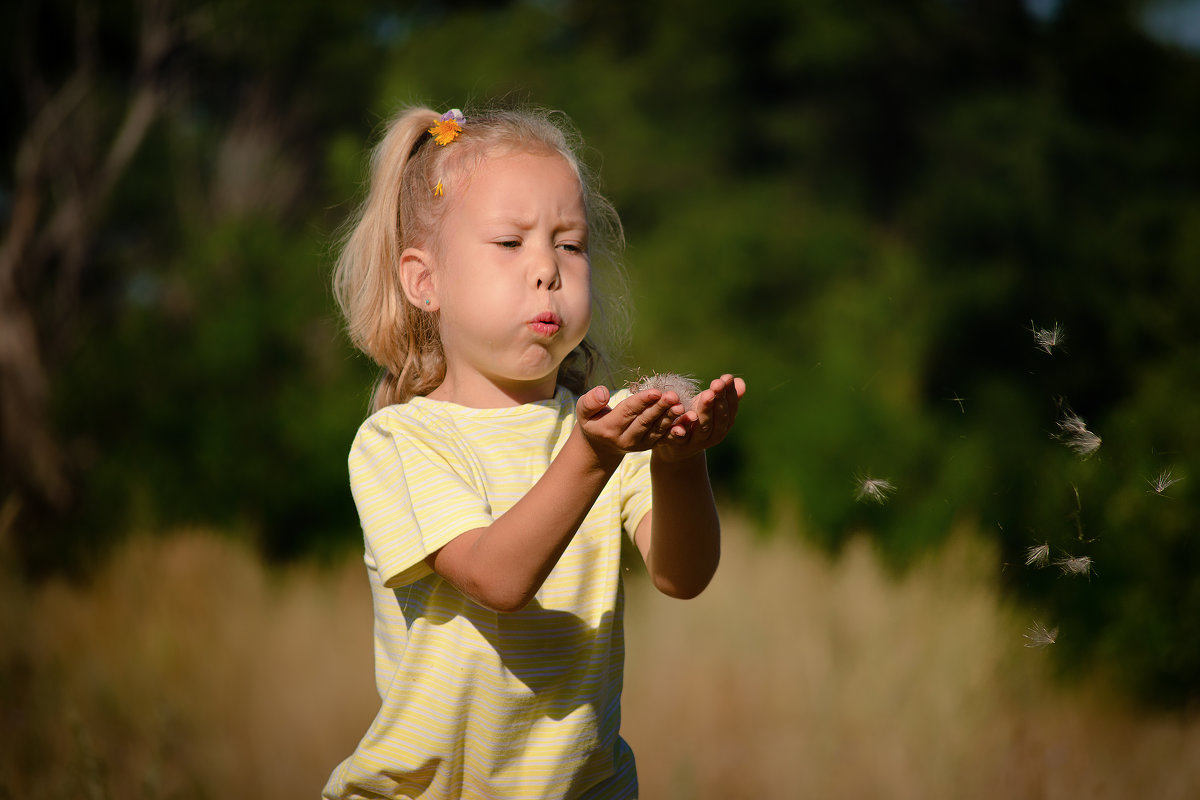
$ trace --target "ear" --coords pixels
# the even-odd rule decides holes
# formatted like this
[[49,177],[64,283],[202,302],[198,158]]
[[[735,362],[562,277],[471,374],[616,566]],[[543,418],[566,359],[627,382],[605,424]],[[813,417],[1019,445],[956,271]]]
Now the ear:
[[407,248],[400,256],[400,277],[403,289],[409,302],[421,310],[436,311],[440,308],[432,256],[428,251],[417,248]]

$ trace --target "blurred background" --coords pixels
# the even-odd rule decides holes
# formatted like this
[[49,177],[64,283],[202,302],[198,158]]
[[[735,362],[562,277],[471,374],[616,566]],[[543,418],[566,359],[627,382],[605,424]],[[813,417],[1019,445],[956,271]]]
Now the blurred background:
[[1195,797],[1200,787],[1200,2],[1190,0],[762,0],[752,3],[536,0],[464,3],[290,0],[17,0],[0,10],[7,68],[0,76],[0,420],[0,797],[313,796],[371,719],[370,614],[344,457],[367,408],[375,368],[345,341],[328,286],[339,228],[362,196],[367,153],[389,115],[405,102],[464,108],[498,98],[563,109],[579,127],[626,228],[633,322],[617,383],[639,371],[738,372],[751,387],[734,435],[709,460],[730,527],[728,564],[701,601],[662,605],[631,570],[628,730],[653,797],[975,796],[980,774],[1009,796]]

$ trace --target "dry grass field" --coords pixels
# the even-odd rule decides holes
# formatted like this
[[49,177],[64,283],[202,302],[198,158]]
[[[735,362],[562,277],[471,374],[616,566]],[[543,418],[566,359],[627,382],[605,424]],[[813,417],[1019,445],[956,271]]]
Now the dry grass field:
[[[759,544],[737,523],[728,526],[725,557],[715,584],[699,599],[682,603],[657,596],[636,574],[628,580],[625,734],[638,754],[644,798],[1194,798],[1200,796],[1200,718],[1141,714],[1119,707],[1097,686],[1066,689],[1045,677],[1046,651],[1023,647],[1028,615],[1006,606],[995,592],[995,555],[968,531],[899,580],[885,572],[866,543],[853,544],[835,561],[782,539]],[[374,712],[369,598],[361,564],[352,559],[336,567],[265,570],[249,551],[218,536],[183,531],[169,538],[133,540],[86,587],[55,583],[30,588],[0,570],[0,798],[58,799],[316,798],[331,768],[352,748]]]

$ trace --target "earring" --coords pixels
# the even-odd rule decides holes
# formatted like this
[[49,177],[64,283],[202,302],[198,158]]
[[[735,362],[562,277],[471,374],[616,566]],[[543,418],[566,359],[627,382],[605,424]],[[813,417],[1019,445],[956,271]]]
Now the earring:
[[425,305],[430,305],[431,301],[428,297],[424,301]]

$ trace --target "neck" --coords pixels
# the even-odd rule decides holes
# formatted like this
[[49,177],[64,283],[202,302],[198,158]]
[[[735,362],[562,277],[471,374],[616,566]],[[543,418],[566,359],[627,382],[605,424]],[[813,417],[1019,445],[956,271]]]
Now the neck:
[[473,408],[497,408],[512,407],[552,399],[556,390],[556,374],[535,382],[522,382],[500,383],[489,380],[464,381],[454,379],[450,375],[435,389],[428,394],[429,398]]

